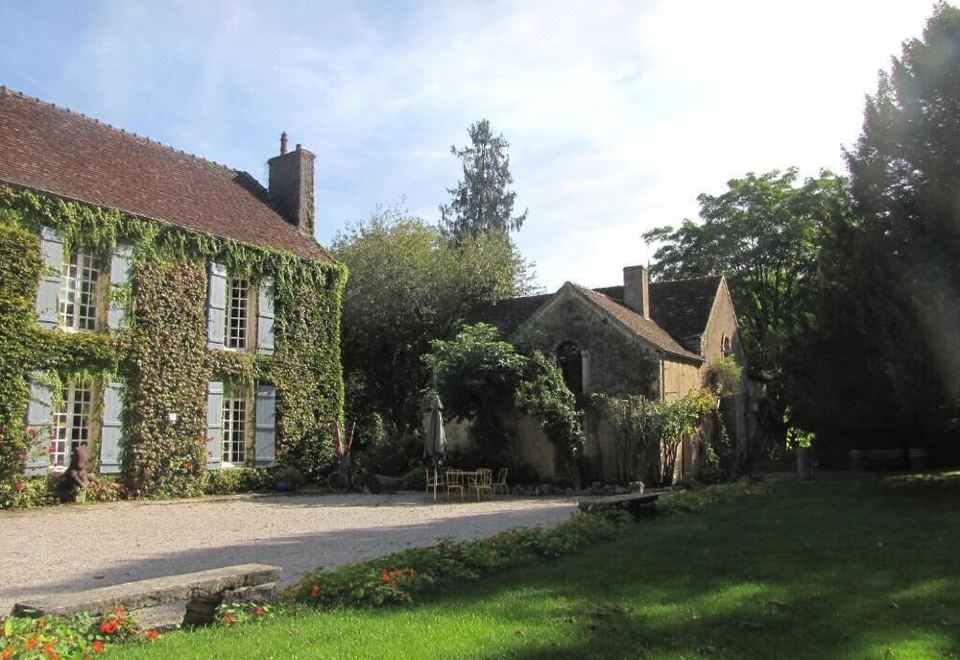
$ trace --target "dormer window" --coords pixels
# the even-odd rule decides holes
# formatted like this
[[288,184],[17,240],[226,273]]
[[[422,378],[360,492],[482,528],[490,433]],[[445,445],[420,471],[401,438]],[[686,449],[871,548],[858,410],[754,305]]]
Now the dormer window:
[[97,285],[99,277],[99,270],[96,266],[93,254],[78,249],[63,262],[61,286],[58,304],[58,320],[60,327],[73,330],[92,331],[97,329]]
[[225,333],[225,343],[227,348],[238,349],[246,349],[248,345],[249,325],[250,293],[249,279],[231,277],[228,281],[228,287],[229,295],[227,307]]

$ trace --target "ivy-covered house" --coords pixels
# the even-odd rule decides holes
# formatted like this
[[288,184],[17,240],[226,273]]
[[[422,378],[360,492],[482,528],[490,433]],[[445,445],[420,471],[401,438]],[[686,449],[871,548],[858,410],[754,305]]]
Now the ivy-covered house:
[[330,422],[342,416],[343,389],[339,350],[341,293],[347,273],[313,238],[313,154],[299,145],[288,152],[284,135],[279,154],[269,160],[269,182],[265,188],[252,176],[0,87],[0,481],[18,474],[41,474],[69,462],[72,443],[87,443],[97,472],[120,476],[131,491],[146,494],[188,494],[197,491],[208,470],[289,464],[316,475],[331,461]]

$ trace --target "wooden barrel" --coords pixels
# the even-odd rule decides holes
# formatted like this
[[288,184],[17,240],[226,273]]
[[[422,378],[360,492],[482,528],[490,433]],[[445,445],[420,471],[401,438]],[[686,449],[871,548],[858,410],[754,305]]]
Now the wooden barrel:
[[849,451],[848,462],[850,471],[859,472],[864,470],[864,454],[863,450],[853,449]]
[[911,448],[909,451],[909,466],[911,471],[922,471],[927,469],[928,461],[928,453],[926,448]]

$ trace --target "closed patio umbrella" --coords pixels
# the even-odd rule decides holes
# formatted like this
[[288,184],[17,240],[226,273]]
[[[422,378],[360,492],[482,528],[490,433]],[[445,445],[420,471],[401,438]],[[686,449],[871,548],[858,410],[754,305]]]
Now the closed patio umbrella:
[[[437,483],[437,466],[442,461],[446,448],[446,440],[442,415],[442,404],[438,396],[434,395],[431,400],[431,409],[424,438],[424,458],[430,460],[434,471],[434,483]],[[434,488],[434,499],[436,499],[436,488]]]

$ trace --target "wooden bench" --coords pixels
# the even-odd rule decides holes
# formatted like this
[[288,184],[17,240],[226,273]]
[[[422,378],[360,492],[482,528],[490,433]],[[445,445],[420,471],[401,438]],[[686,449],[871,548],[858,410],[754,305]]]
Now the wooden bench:
[[13,616],[36,617],[48,615],[66,616],[82,612],[93,614],[104,614],[118,607],[133,611],[188,600],[184,625],[201,625],[212,622],[215,610],[223,602],[270,601],[276,599],[278,582],[282,572],[281,567],[259,564],[243,564],[191,573],[154,578],[91,589],[79,592],[55,594],[30,599],[14,604]]
[[902,449],[869,449],[865,450],[851,450],[849,454],[849,463],[851,471],[868,470],[898,470],[907,468],[906,452]]
[[655,502],[659,498],[659,494],[644,494],[636,493],[624,495],[584,499],[578,502],[579,510],[585,512],[594,512],[614,510],[626,510],[633,514],[635,520],[656,516],[656,507]]

